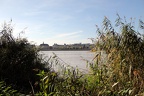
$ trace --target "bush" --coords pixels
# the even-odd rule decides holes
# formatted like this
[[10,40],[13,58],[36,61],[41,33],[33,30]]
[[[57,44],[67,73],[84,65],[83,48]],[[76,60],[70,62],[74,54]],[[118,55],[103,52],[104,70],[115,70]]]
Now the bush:
[[[47,62],[42,62],[42,58],[39,56],[37,48],[33,45],[30,44],[26,39],[22,38],[14,38],[12,34],[13,30],[11,26],[11,24],[4,24],[3,28],[0,33],[0,43],[1,41],[0,48],[0,79],[5,81],[8,84],[12,84],[12,87],[15,89],[23,91],[27,91],[29,92],[32,88],[31,88],[32,86],[34,87],[35,82],[38,81],[39,81],[40,77],[35,74],[38,74],[40,69],[41,70],[50,71],[50,70],[45,68],[45,64],[47,64]],[[31,87],[30,85],[31,83],[32,85]]]

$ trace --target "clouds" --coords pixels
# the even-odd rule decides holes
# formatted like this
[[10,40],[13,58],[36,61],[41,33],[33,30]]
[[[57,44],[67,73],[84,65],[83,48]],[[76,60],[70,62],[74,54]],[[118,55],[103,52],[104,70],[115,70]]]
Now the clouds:
[[75,36],[83,32],[84,31],[79,31],[75,32],[72,32],[68,33],[70,32],[66,33],[60,34],[55,37],[65,38],[63,37],[68,37],[68,38],[72,36]]
[[[95,25],[96,23],[97,25],[101,24],[102,20],[105,15],[109,17],[113,22],[116,16],[116,12],[123,14],[127,17],[130,14],[135,16],[136,15],[142,14],[143,17],[143,1],[141,0],[141,3],[142,4],[138,4],[140,1],[135,1],[130,2],[133,4],[129,5],[128,5],[130,1],[123,1],[125,0],[120,1],[110,0],[112,1],[104,0],[1,0],[0,13],[1,13],[0,18],[0,23],[3,23],[4,20],[8,21],[12,18],[16,26],[14,29],[14,34],[17,34],[27,27],[25,31],[25,35],[30,41],[34,41],[38,44],[42,43],[43,41],[48,44],[59,43],[63,44],[64,43],[88,42],[86,38],[94,38],[96,34],[95,33],[96,30]],[[133,7],[135,4],[140,7]],[[137,10],[137,12],[133,11]],[[136,9],[134,10],[131,9]],[[78,30],[83,30],[81,31]]]
[[61,44],[67,43],[65,44],[79,43],[83,41],[81,40],[84,40],[84,42],[87,41],[87,38],[83,39],[82,39],[81,39],[83,32],[84,31],[77,31],[73,32],[66,32],[64,33],[54,32],[53,35],[51,35],[45,34],[45,37],[40,35],[40,38],[37,39],[33,38],[29,39],[32,41],[39,41],[35,43],[40,44],[43,42],[50,44],[48,45],[53,45],[54,43]]

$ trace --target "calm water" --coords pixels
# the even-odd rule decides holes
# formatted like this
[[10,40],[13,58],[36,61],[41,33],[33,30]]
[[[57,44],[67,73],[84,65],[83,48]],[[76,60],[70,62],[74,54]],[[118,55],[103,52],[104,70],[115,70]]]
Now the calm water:
[[94,53],[93,53],[89,51],[41,51],[40,54],[45,54],[43,55],[47,56],[48,59],[49,57],[55,55],[52,53],[55,53],[61,60],[62,61],[70,65],[70,66],[77,67],[81,70],[88,70],[87,66],[87,62],[84,60],[87,60],[92,61],[92,60],[94,57]]

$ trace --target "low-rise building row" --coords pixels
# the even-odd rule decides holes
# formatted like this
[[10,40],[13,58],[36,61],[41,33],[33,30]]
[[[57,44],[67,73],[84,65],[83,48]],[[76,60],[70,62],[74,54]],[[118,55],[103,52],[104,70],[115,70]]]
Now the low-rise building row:
[[93,46],[94,45],[89,43],[85,44],[79,43],[71,44],[67,44],[61,45],[56,43],[52,46],[49,46],[47,43],[46,45],[43,41],[43,44],[39,44],[41,45],[39,46],[41,50],[45,51],[48,50],[90,50]]

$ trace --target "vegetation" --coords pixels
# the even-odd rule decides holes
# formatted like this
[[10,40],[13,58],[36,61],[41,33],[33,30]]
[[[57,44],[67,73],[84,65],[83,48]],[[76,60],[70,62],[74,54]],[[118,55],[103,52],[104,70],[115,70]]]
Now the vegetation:
[[12,89],[11,86],[7,86],[4,81],[1,81],[0,84],[0,96],[12,96],[17,95],[18,96],[19,94],[17,91]]
[[[93,74],[92,79],[95,75],[94,82],[91,84],[95,87],[96,85],[94,85],[96,81],[100,82],[97,82],[97,86],[99,86],[99,88],[95,88],[94,93],[98,95],[100,94],[103,95],[103,94],[108,95],[129,96],[133,96],[137,94],[142,94],[144,91],[144,82],[143,84],[144,78],[144,70],[144,35],[142,35],[134,30],[133,21],[131,20],[128,24],[126,20],[123,21],[118,14],[118,17],[116,21],[116,27],[120,27],[120,32],[116,33],[110,21],[107,17],[104,18],[103,25],[103,29],[101,29],[97,28],[97,32],[99,33],[99,36],[96,42],[96,45],[94,50],[98,51],[99,53],[96,58],[96,63],[90,66],[95,74],[94,76]],[[101,53],[104,51],[107,54],[106,58],[106,62],[101,62],[103,61],[102,57],[105,56]],[[140,19],[140,26],[143,30],[144,23]]]
[[[88,61],[88,63],[91,72],[87,74],[84,74],[77,69],[61,63],[59,58],[56,56],[51,57],[47,60],[43,58],[38,54],[39,50],[34,46],[31,45],[26,39],[22,38],[14,38],[12,34],[13,29],[11,28],[11,24],[4,24],[3,28],[0,33],[0,42],[1,40],[0,49],[0,95],[5,96],[17,95],[24,94],[29,94],[37,96],[128,96],[143,95],[144,93],[144,62],[144,35],[143,35],[136,31],[133,25],[133,21],[127,22],[124,17],[124,21],[119,15],[116,21],[116,27],[120,27],[120,30],[116,30],[112,25],[109,19],[105,16],[103,23],[103,28],[101,29],[97,27],[98,36],[95,41],[95,47],[91,50],[96,53],[92,63]],[[140,19],[140,28],[144,30],[144,22]],[[58,70],[54,72],[52,66],[58,66]]]
[[[1,41],[0,48],[0,80],[5,81],[9,86],[9,83],[12,87],[20,92],[25,93],[26,91],[26,93],[30,91],[36,82],[37,80],[38,82],[40,78],[36,74],[40,73],[39,72],[39,70],[44,70],[47,72],[51,71],[47,68],[47,69],[43,66],[47,64],[46,62],[42,62],[42,60],[39,56],[38,51],[34,46],[30,45],[26,39],[18,38],[14,38],[12,34],[13,30],[11,26],[11,22],[10,24],[4,24],[3,28],[0,33],[1,37],[0,36]],[[37,90],[37,86],[35,86],[36,88]]]

